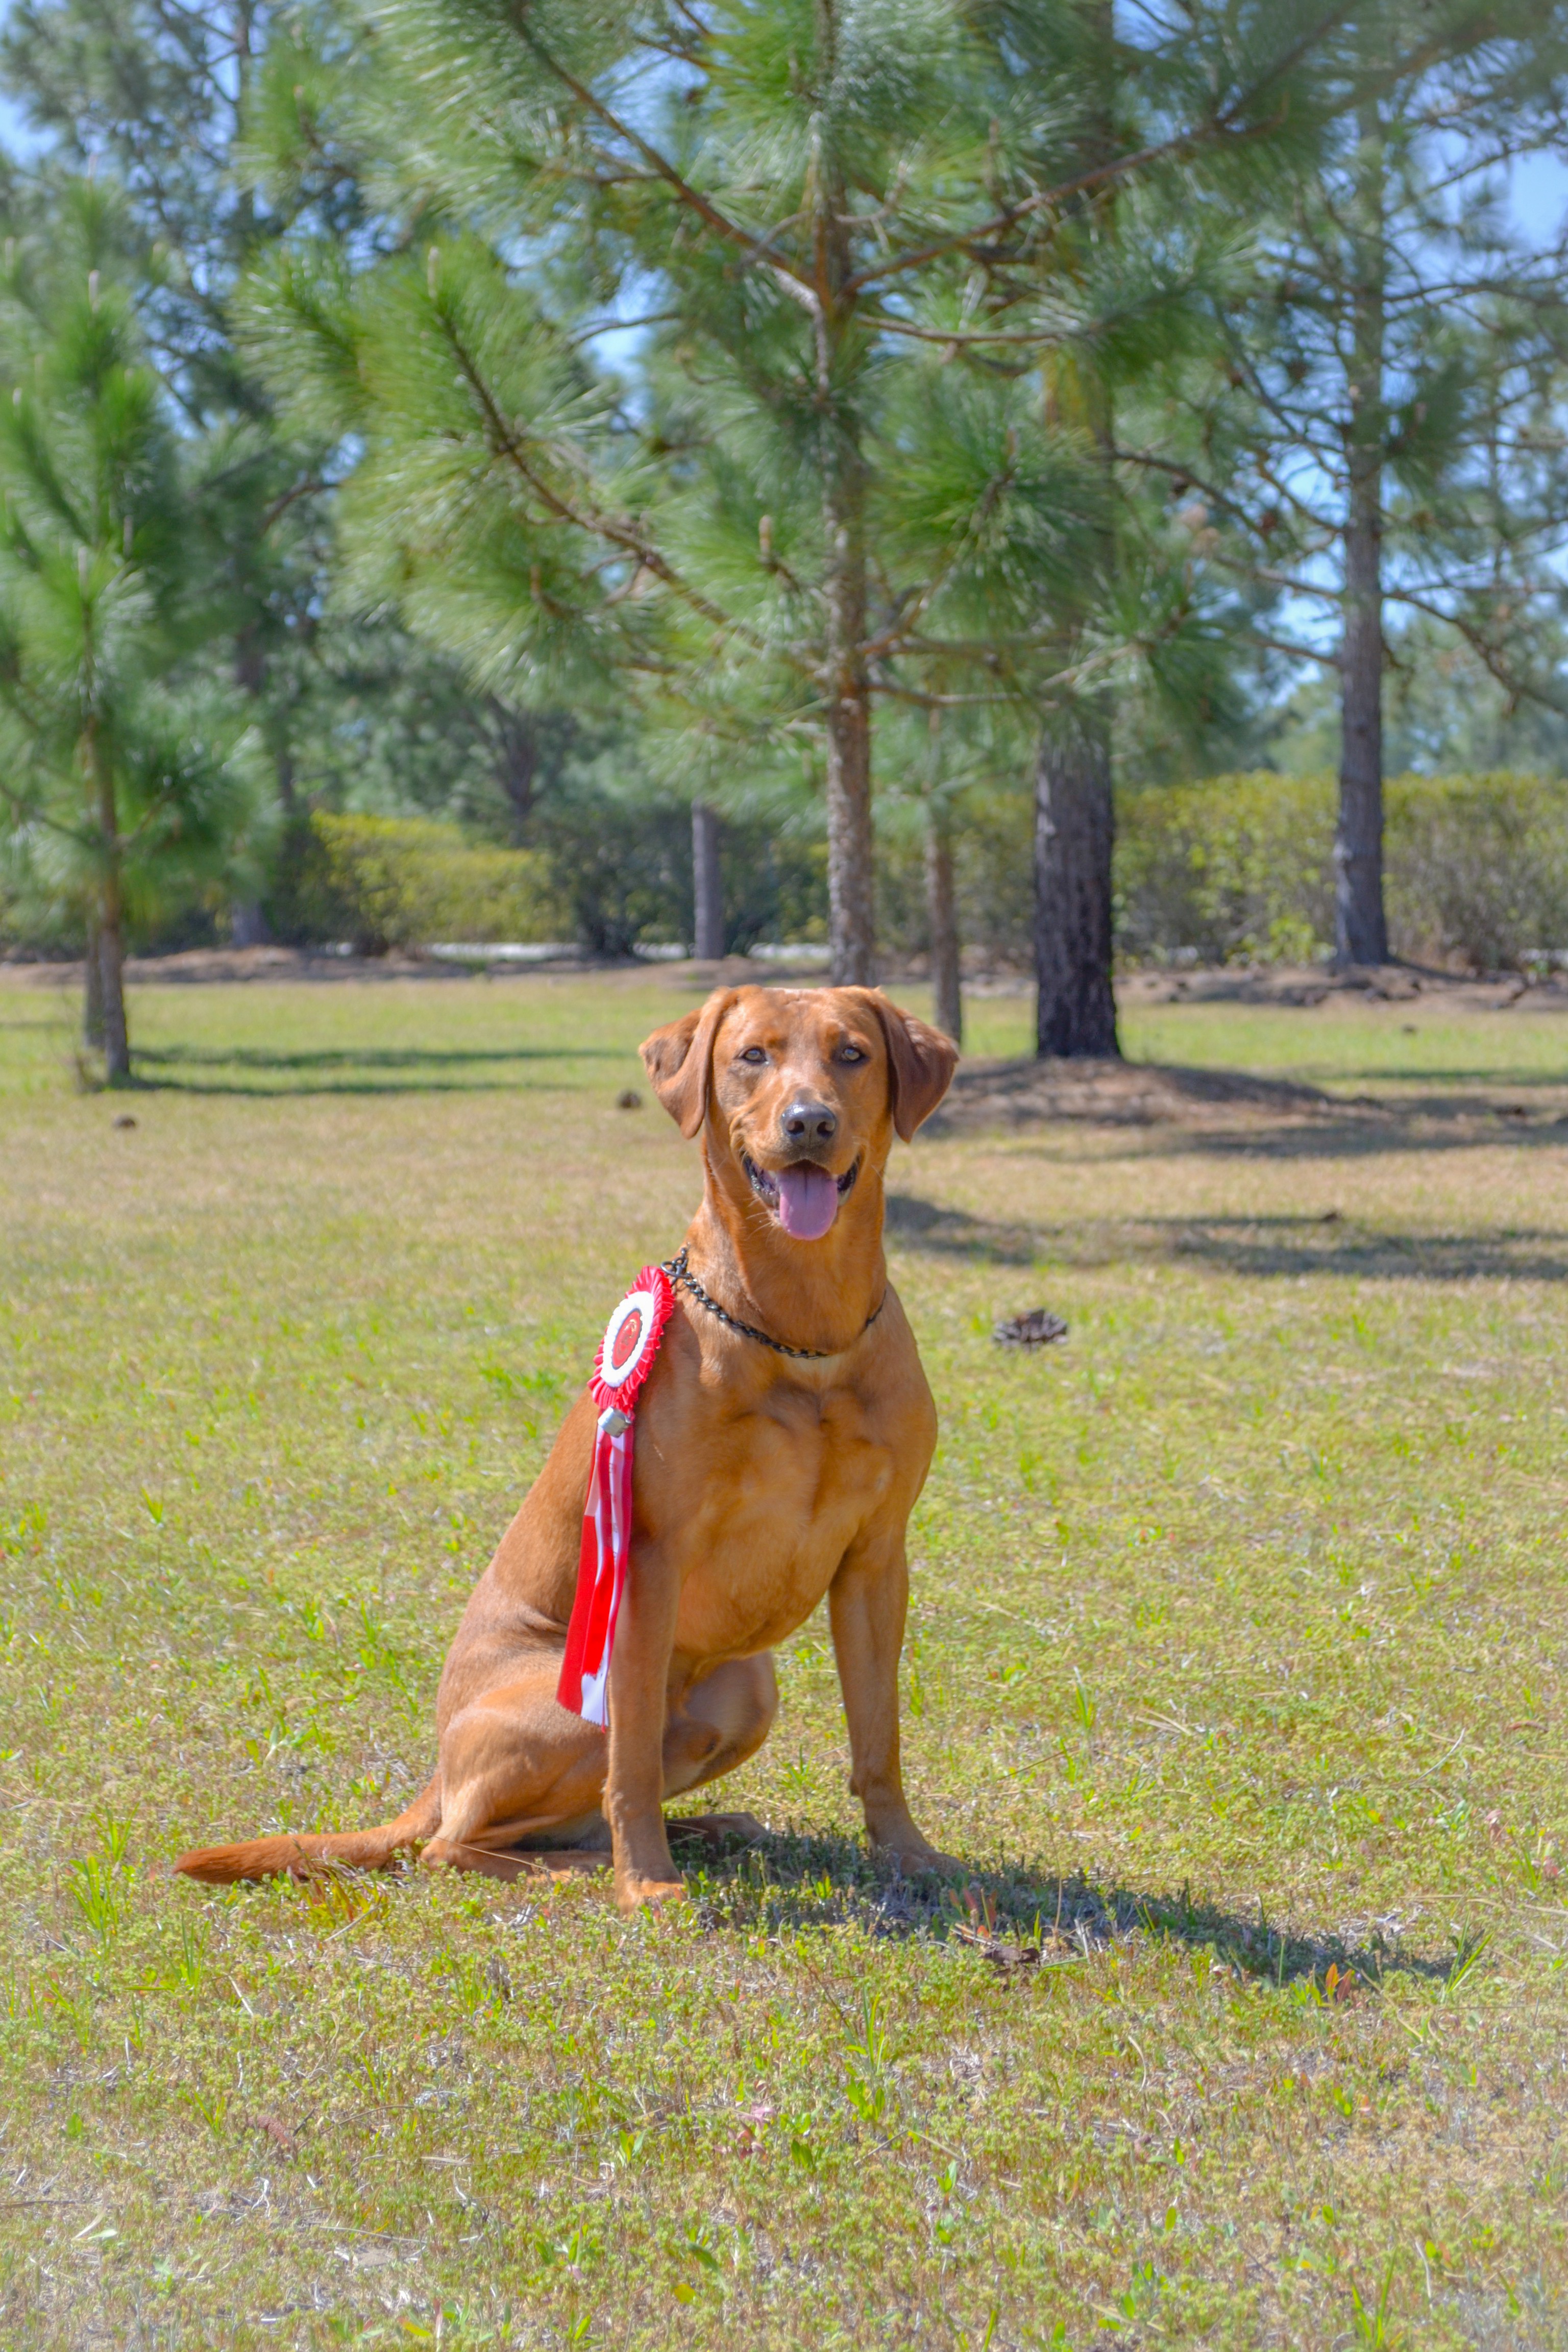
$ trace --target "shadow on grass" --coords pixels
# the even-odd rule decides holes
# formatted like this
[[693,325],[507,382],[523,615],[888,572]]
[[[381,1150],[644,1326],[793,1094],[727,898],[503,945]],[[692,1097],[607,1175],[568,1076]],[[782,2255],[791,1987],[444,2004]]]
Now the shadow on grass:
[[1069,1965],[1132,1935],[1205,1952],[1247,1978],[1322,1994],[1331,1970],[1376,1988],[1390,1975],[1444,1982],[1465,1954],[1438,1959],[1405,1949],[1396,1919],[1369,1922],[1358,1938],[1329,1929],[1285,1929],[1225,1909],[1191,1893],[1100,1886],[1080,1873],[1066,1877],[1008,1865],[972,1868],[963,1881],[906,1877],[876,1860],[853,1839],[769,1832],[738,1852],[698,1860],[671,1822],[672,1842],[700,1916],[711,1930],[766,1931],[858,1923],[877,1937],[953,1940],[1004,1974],[1032,1967]]
[[904,1194],[889,1192],[885,1200],[885,1228],[892,1240],[931,1254],[1026,1266],[1052,1253],[1062,1236],[1025,1225],[1006,1225]]
[[1540,1069],[1524,1071],[1513,1066],[1475,1066],[1453,1065],[1429,1067],[1403,1065],[1393,1062],[1355,1065],[1338,1063],[1304,1066],[1296,1075],[1306,1084],[1346,1084],[1358,1081],[1403,1086],[1417,1084],[1441,1088],[1465,1084],[1481,1085],[1502,1092],[1568,1086],[1568,1061],[1566,1057],[1563,1067],[1556,1071]]
[[[495,1091],[512,1082],[504,1066],[626,1059],[623,1048],[610,1046],[509,1046],[467,1049],[405,1047],[300,1051],[177,1045],[136,1050],[136,1089],[217,1096],[393,1095],[421,1092]],[[212,1081],[198,1074],[211,1070],[253,1072],[282,1081],[277,1084]],[[477,1066],[488,1066],[494,1075],[474,1078],[463,1075]]]
[[1187,1131],[1145,1147],[1140,1157],[1210,1157],[1218,1159],[1351,1160],[1398,1153],[1426,1154],[1504,1146],[1514,1149],[1561,1147],[1568,1131],[1568,1115],[1546,1116],[1472,1097],[1429,1097],[1343,1118],[1274,1127],[1261,1124],[1226,1130]]
[[1555,1282],[1568,1277],[1568,1234],[1523,1228],[1488,1234],[1413,1235],[1371,1232],[1348,1219],[1331,1223],[1312,1217],[1272,1216],[1149,1221],[1143,1230],[1155,1232],[1157,1255],[1198,1258],[1225,1271],[1263,1276],[1291,1276],[1306,1274],[1447,1282],[1483,1277]]
[[1568,1234],[1526,1228],[1486,1234],[1413,1235],[1371,1231],[1349,1218],[1295,1215],[1128,1219],[1102,1226],[1087,1223],[1047,1228],[994,1222],[906,1195],[888,1195],[887,1231],[895,1244],[925,1254],[1022,1267],[1045,1265],[1092,1267],[1135,1259],[1198,1259],[1225,1272],[1274,1277],[1316,1275],[1446,1282],[1481,1278],[1552,1282],[1568,1278]]
[[[950,1097],[921,1131],[928,1138],[1006,1136],[1016,1148],[1032,1132],[1048,1134],[1048,1154],[1058,1160],[1073,1129],[1100,1130],[1087,1155],[1094,1160],[1193,1156],[1321,1159],[1474,1149],[1479,1141],[1560,1145],[1568,1128],[1568,1070],[1440,1069],[1321,1065],[1289,1075],[1159,1062],[993,1063],[980,1060],[960,1071]],[[1383,1081],[1390,1090],[1374,1095],[1327,1092],[1358,1078]],[[1135,1131],[1139,1141],[1106,1154],[1106,1129]],[[1486,1086],[1485,1095],[1458,1090],[1467,1086]]]

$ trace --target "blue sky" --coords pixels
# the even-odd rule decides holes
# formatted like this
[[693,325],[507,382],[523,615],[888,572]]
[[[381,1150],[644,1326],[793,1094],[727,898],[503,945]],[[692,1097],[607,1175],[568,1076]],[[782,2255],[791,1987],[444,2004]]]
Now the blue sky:
[[[33,143],[19,113],[7,99],[0,94],[0,142],[14,153],[26,152]],[[4,25],[10,9],[10,0],[0,0],[0,26]]]

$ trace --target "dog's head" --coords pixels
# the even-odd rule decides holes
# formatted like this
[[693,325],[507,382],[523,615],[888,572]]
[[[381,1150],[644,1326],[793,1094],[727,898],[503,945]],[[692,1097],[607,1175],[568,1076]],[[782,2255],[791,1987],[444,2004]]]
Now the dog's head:
[[700,1009],[652,1034],[640,1051],[656,1093],[689,1139],[704,1130],[710,1167],[724,1190],[750,1195],[796,1241],[816,1241],[826,1234],[868,1167],[880,1175],[895,1132],[908,1141],[945,1095],[959,1056],[949,1039],[871,990],[857,987],[808,990],[749,988],[716,991]]

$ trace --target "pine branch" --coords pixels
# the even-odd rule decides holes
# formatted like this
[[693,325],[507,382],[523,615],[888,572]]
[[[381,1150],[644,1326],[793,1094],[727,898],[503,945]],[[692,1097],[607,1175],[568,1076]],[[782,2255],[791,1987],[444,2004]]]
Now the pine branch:
[[1526,679],[1511,668],[1501,647],[1459,613],[1449,611],[1397,587],[1388,590],[1389,598],[1455,629],[1497,682],[1516,700],[1522,697],[1561,715],[1568,715],[1568,695],[1539,679]]
[[915,625],[931,606],[1016,476],[1011,466],[991,478],[961,530],[953,533],[930,580],[921,588],[889,631],[862,646],[862,658],[873,662],[892,652],[899,645],[910,642]]
[[74,844],[79,848],[89,852],[96,846],[98,836],[55,818],[43,807],[26,800],[0,778],[0,799],[5,800],[22,821],[39,823]]
[[523,447],[500,414],[481,374],[444,310],[437,312],[448,345],[479,408],[495,454],[504,457],[521,480],[556,520],[567,522],[588,535],[601,538],[635,559],[704,619],[727,631],[733,631],[758,650],[765,650],[763,641],[685,582],[657,547],[630,522],[582,508],[556,489],[530,461]]
[[1330,670],[1337,670],[1340,666],[1339,654],[1284,640],[1249,626],[1247,633],[1249,640],[1265,650],[1276,652],[1296,660],[1310,660]]
[[1126,156],[1093,167],[1047,190],[1039,191],[969,228],[853,274],[841,290],[847,298],[889,276],[920,268],[951,252],[972,249],[979,242],[1005,235],[1026,218],[1095,189],[1116,184],[1155,163],[1177,160],[1219,140],[1241,145],[1278,129],[1281,116],[1237,131],[1229,127],[1350,13],[1350,0],[1331,10],[1282,55],[1247,92],[1239,95],[1207,122]]
[[786,258],[770,251],[763,240],[733,221],[690,184],[669,161],[551,56],[527,25],[525,7],[513,7],[511,23],[521,40],[585,110],[592,112],[644,160],[655,175],[717,234],[744,251],[750,262],[762,262],[791,298],[814,315],[819,310],[819,299],[810,281],[797,273]]

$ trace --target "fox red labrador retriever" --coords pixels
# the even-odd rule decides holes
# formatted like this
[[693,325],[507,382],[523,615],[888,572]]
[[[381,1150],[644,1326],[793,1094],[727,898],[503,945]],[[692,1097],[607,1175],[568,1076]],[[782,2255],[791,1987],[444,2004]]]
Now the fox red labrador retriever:
[[378,1867],[404,1848],[423,1847],[423,1861],[513,1875],[611,1845],[621,1907],[681,1893],[667,1838],[663,1801],[735,1769],[767,1737],[778,1703],[771,1651],[827,1596],[858,1795],[872,1843],[910,1869],[941,1864],[910,1815],[900,1780],[897,1678],[908,1599],[904,1530],[934,1450],[935,1412],[910,1328],[885,1271],[883,1175],[895,1133],[908,1140],[945,1094],[958,1057],[950,1041],[868,989],[745,989],[718,991],[702,1008],[649,1036],[641,1052],[655,1090],[687,1138],[702,1137],[705,1194],[686,1236],[689,1266],[707,1301],[683,1287],[637,1409],[631,1570],[610,1664],[608,1735],[560,1706],[555,1694],[575,1585],[596,1410],[585,1389],[470,1600],[446,1662],[437,1703],[439,1769],[421,1797],[395,1821],[363,1833],[279,1835],[184,1854],[177,1868],[216,1884],[336,1864]]

